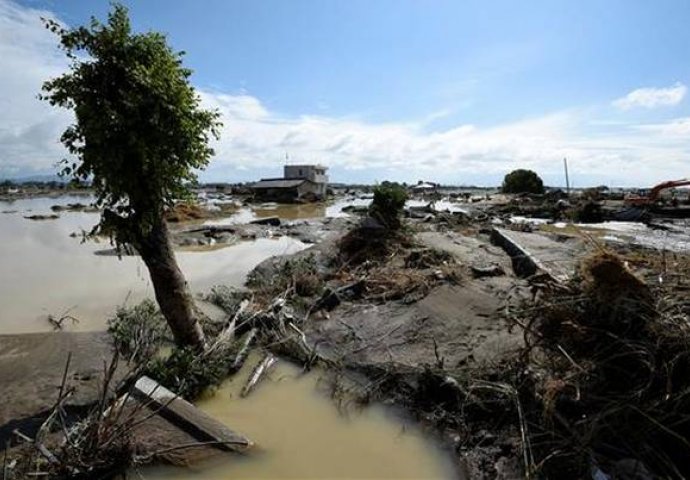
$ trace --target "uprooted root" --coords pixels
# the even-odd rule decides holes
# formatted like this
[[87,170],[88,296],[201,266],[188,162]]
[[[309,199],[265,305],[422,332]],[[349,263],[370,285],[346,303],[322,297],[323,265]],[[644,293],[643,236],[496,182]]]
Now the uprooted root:
[[407,256],[405,260],[405,265],[410,268],[422,269],[442,266],[454,262],[454,258],[452,254],[441,250],[426,248],[412,250]]
[[690,472],[687,461],[690,450],[690,329],[687,316],[661,306],[667,300],[661,291],[652,289],[631,272],[623,260],[614,254],[602,252],[583,260],[579,277],[564,286],[554,285],[541,291],[535,303],[517,313],[514,318],[524,328],[529,347],[526,358],[535,387],[523,393],[534,398],[540,408],[530,413],[532,443],[537,445],[537,467],[550,478],[585,478],[594,467],[611,473],[620,463],[634,459],[657,476],[667,478],[685,478]]
[[339,242],[340,262],[355,265],[369,261],[383,261],[412,246],[411,238],[408,231],[403,230],[374,230],[362,227],[358,227],[348,232]]
[[269,272],[253,271],[246,282],[256,296],[256,303],[261,306],[267,306],[277,297],[295,294],[299,296],[310,296],[319,293],[323,286],[323,279],[319,270],[315,257],[311,255],[294,259],[288,259],[281,261],[277,264],[276,269]]

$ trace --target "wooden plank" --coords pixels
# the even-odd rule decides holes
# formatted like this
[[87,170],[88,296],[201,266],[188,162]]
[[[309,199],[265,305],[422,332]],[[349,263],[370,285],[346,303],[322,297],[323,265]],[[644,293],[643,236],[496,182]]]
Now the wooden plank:
[[135,384],[132,391],[132,395],[139,400],[145,402],[163,418],[201,442],[217,442],[217,447],[224,450],[242,452],[254,445],[248,438],[231,430],[223,424],[211,417],[193,405],[156,382],[156,381],[146,376],[142,376]]

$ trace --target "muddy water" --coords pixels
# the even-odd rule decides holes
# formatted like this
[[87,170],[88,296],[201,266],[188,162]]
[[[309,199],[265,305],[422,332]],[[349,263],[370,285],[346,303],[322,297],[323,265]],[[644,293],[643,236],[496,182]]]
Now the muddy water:
[[[371,202],[371,198],[347,197],[326,203],[296,204],[282,204],[268,203],[242,207],[234,214],[226,218],[209,220],[206,224],[224,225],[248,223],[258,219],[277,216],[285,220],[293,220],[329,217],[341,217],[349,215],[341,210],[348,206],[368,206]],[[434,202],[433,207],[438,211],[461,212],[466,213],[469,211],[461,204],[452,202],[447,199]],[[407,206],[419,207],[428,205],[430,201],[422,200],[408,200]]]
[[552,222],[546,219],[538,219],[520,216],[512,216],[511,221],[517,223],[528,223],[541,226],[548,231],[562,231],[570,233],[586,233],[593,234],[602,240],[613,243],[630,244],[657,250],[685,253],[690,252],[690,222],[686,219],[679,219],[669,220],[660,224],[660,228],[653,228],[641,222],[615,221],[609,221],[598,223],[578,223]]
[[233,456],[189,469],[169,467],[148,469],[140,473],[148,480],[173,479],[217,480],[245,478],[261,478],[266,479],[287,478],[438,479],[456,477],[448,456],[434,446],[433,442],[413,425],[406,425],[379,406],[354,411],[351,407],[344,415],[326,394],[327,387],[316,372],[301,376],[297,368],[284,362],[279,362],[268,378],[247,398],[240,398],[239,393],[253,365],[248,365],[240,374],[224,384],[214,395],[199,402],[199,407],[232,428],[250,437],[258,446],[255,452],[244,457]]
[[294,204],[285,204],[267,203],[241,207],[235,214],[226,218],[209,220],[206,224],[218,224],[222,225],[247,223],[257,219],[277,216],[285,220],[291,220],[308,219],[328,217],[338,217],[348,215],[342,211],[342,208],[349,205],[364,206],[370,203],[371,199],[348,198],[326,203]]
[[[78,319],[79,323],[67,324],[67,329],[82,330],[99,330],[104,328],[106,318],[125,302],[132,304],[146,297],[153,297],[153,291],[146,268],[138,257],[98,256],[93,252],[111,247],[108,243],[81,242],[79,238],[70,238],[70,232],[90,229],[98,221],[98,213],[60,212],[57,220],[34,221],[22,218],[29,215],[51,213],[50,205],[89,201],[83,197],[62,197],[58,199],[42,198],[0,203],[0,211],[16,211],[16,213],[0,213],[0,264],[3,270],[0,280],[0,333],[24,333],[50,330],[51,326],[46,319],[48,314],[59,316],[66,312]],[[294,252],[306,247],[300,242],[287,237],[275,239],[261,239],[251,242],[242,242],[224,249],[202,252],[177,252],[178,261],[193,291],[204,291],[217,284],[241,286],[246,275],[256,264],[271,256]]]
[[[381,407],[372,407],[343,416],[333,402],[318,387],[318,374],[300,375],[296,367],[281,361],[267,380],[245,400],[237,395],[253,365],[249,365],[238,376],[228,381],[213,395],[200,402],[200,407],[216,418],[253,439],[259,446],[253,454],[243,458],[227,457],[187,470],[163,468],[143,471],[144,478],[216,480],[242,478],[453,478],[455,473],[450,458],[414,426],[404,424]],[[0,334],[51,330],[46,314],[59,315],[66,310],[80,322],[67,328],[86,330],[103,329],[107,317],[123,302],[134,303],[153,294],[147,272],[139,257],[98,256],[93,252],[110,247],[107,243],[82,243],[70,233],[91,228],[99,217],[93,213],[61,212],[58,220],[33,221],[25,219],[25,215],[50,213],[50,205],[83,202],[83,198],[64,197],[59,199],[35,199],[0,203],[0,211],[17,211],[13,213],[0,213],[0,264],[3,270],[0,282]],[[268,256],[294,252],[306,246],[288,237],[240,243],[223,249],[198,252],[177,252],[178,260],[193,290],[202,291],[216,284],[241,285],[248,271]],[[330,215],[329,207],[310,206],[292,207],[268,206],[251,214],[295,218]]]

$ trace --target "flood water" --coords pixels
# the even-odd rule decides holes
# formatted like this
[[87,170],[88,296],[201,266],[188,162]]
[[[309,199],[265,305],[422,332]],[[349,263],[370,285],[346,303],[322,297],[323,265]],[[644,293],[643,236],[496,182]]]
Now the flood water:
[[[328,217],[341,217],[349,215],[341,209],[350,206],[360,207],[370,205],[372,197],[351,197],[342,197],[327,203],[285,204],[267,203],[240,207],[235,214],[226,218],[209,220],[204,223],[226,225],[247,223],[258,219],[277,216],[285,220],[295,220]],[[433,203],[433,208],[438,211],[460,212],[467,213],[467,209],[460,204],[444,199]],[[421,207],[429,205],[429,200],[410,199],[405,204],[409,207]],[[217,203],[213,200],[209,200],[210,204]]]
[[[0,213],[0,262],[3,272],[0,282],[0,333],[26,333],[52,330],[52,326],[47,320],[47,315],[60,316],[67,312],[80,321],[76,324],[65,322],[66,330],[103,330],[108,317],[123,303],[134,304],[147,297],[153,298],[153,289],[146,269],[139,256],[123,257],[94,255],[95,251],[110,248],[108,241],[82,243],[80,238],[69,237],[71,233],[90,229],[98,220],[98,213],[60,212],[57,220],[28,220],[23,216],[51,213],[50,205],[85,202],[84,197],[59,197],[0,202],[0,211],[16,211],[16,213]],[[221,249],[200,252],[184,251],[176,253],[180,266],[188,281],[193,292],[203,292],[218,284],[241,286],[248,272],[259,263],[270,256],[291,253],[307,247],[302,243],[287,236],[274,239],[264,238],[249,242],[243,242]]]
[[[28,220],[24,216],[53,213],[50,206],[74,203],[88,203],[91,198],[83,196],[62,196],[57,198],[41,197],[0,203],[0,227],[0,263],[3,273],[0,283],[0,333],[28,333],[52,330],[52,326],[47,320],[48,314],[58,318],[67,314],[77,319],[78,323],[64,323],[67,330],[101,330],[119,305],[136,303],[147,297],[154,297],[147,270],[140,258],[94,255],[96,251],[112,248],[107,240],[83,242],[69,234],[89,231],[98,221],[99,213],[61,211],[57,220]],[[203,292],[218,284],[241,286],[248,272],[265,259],[272,256],[293,253],[308,246],[288,236],[241,242],[224,248],[177,251],[177,258],[193,292]],[[237,213],[226,218],[208,220],[206,224],[237,224],[271,216],[287,220],[343,216],[342,208],[349,205],[364,206],[371,202],[370,198],[348,197],[326,204],[283,205],[266,204],[240,208]],[[457,206],[448,202],[437,202],[436,209],[458,210]],[[421,206],[424,202],[411,200],[410,205]]]
[[[353,198],[342,198],[329,203],[285,204],[267,203],[241,207],[235,214],[226,218],[209,220],[204,223],[209,224],[218,224],[223,225],[247,223],[257,219],[277,216],[285,220],[292,220],[307,219],[327,217],[340,217],[348,214],[342,212],[342,208],[346,206],[367,206],[371,201],[371,199],[351,197]],[[217,203],[212,200],[208,203]]]
[[327,387],[316,371],[303,376],[295,365],[280,361],[270,375],[246,398],[241,398],[239,394],[255,363],[249,362],[239,374],[228,381],[212,396],[197,403],[200,408],[233,429],[246,435],[257,444],[256,450],[244,456],[224,456],[209,463],[192,468],[160,467],[140,471],[142,477],[148,480],[171,480],[192,478],[196,480],[229,480],[249,478],[273,479],[280,478],[320,479],[345,478],[370,479],[431,479],[456,478],[448,455],[435,447],[433,442],[414,425],[405,423],[380,407],[374,406],[359,410],[349,408],[345,415],[326,394]]
[[[226,457],[189,469],[155,468],[139,472],[146,479],[184,479],[215,480],[243,478],[450,478],[456,476],[449,456],[413,425],[407,425],[378,405],[343,415],[319,385],[319,374],[301,375],[296,366],[280,361],[269,377],[245,400],[238,394],[253,365],[249,364],[235,377],[227,381],[212,395],[198,402],[201,408],[230,427],[249,436],[259,446],[247,457]],[[139,258],[94,255],[95,251],[110,248],[109,242],[82,242],[69,234],[91,228],[98,220],[97,213],[59,212],[60,219],[37,221],[25,219],[26,215],[51,213],[51,205],[86,202],[84,197],[60,197],[0,202],[0,212],[0,262],[3,272],[0,282],[0,334],[48,331],[53,329],[47,320],[48,313],[59,316],[68,311],[80,321],[77,325],[66,324],[66,329],[85,330],[103,330],[108,317],[123,303],[133,304],[153,294],[147,270]],[[307,246],[287,236],[239,243],[220,249],[177,253],[179,263],[194,292],[204,291],[217,284],[241,286],[248,272],[261,261],[271,256],[295,252]],[[328,206],[268,206],[240,210],[237,217],[279,216],[290,219],[340,215],[341,204]]]

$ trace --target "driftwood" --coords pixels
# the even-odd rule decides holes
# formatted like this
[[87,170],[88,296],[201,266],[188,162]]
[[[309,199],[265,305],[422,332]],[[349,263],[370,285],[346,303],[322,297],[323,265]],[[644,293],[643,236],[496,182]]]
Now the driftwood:
[[206,350],[205,354],[207,355],[224,345],[235,338],[236,332],[237,321],[239,317],[244,311],[250,302],[245,299],[240,303],[239,307],[225,328],[219,333],[211,346]]
[[231,372],[236,372],[241,368],[245,361],[249,353],[250,349],[253,344],[256,337],[257,329],[253,327],[247,334],[244,339],[242,346],[237,353],[233,362],[230,369]]
[[237,322],[241,314],[245,311],[248,306],[250,302],[248,299],[243,299],[240,303],[239,307],[235,313],[226,330],[231,330],[231,336],[234,337],[237,327]]
[[275,364],[277,360],[273,355],[269,353],[264,356],[264,357],[254,369],[250,377],[244,387],[241,393],[241,397],[246,397],[252,391],[268,370]]
[[59,317],[54,316],[50,313],[47,318],[48,322],[52,325],[55,330],[63,330],[63,324],[66,320],[70,320],[74,324],[79,323],[79,320],[73,316],[69,314],[75,307],[71,307],[71,308],[62,313]]
[[56,465],[60,463],[53,453],[44,445],[38,441],[31,438],[24,434],[20,431],[18,429],[14,429],[12,433],[18,438],[23,441],[33,445],[36,449],[46,460],[52,464]]

